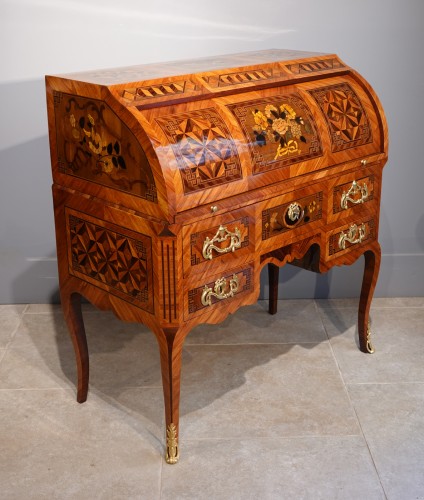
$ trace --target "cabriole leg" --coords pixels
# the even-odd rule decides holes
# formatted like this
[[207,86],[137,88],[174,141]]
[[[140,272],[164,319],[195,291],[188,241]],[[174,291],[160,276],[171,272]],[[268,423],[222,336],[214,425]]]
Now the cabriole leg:
[[273,315],[277,313],[278,294],[279,274],[279,268],[276,264],[268,263],[269,289],[269,313]]
[[165,408],[166,424],[166,448],[165,459],[168,464],[174,464],[178,462],[179,458],[179,411],[180,389],[181,365],[183,338],[178,337],[178,328],[164,328],[158,336],[159,345]]
[[369,314],[371,303],[379,272],[381,257],[381,250],[378,244],[373,250],[368,250],[364,253],[365,261],[365,265],[361,292],[358,315],[358,327],[360,348],[362,352],[369,353],[373,353],[374,349],[371,342],[371,335]]
[[76,358],[78,382],[77,383],[77,401],[81,403],[85,402],[87,398],[89,377],[89,357],[86,337],[81,308],[81,296],[77,293],[65,293],[61,292],[61,301],[64,314],[73,344]]

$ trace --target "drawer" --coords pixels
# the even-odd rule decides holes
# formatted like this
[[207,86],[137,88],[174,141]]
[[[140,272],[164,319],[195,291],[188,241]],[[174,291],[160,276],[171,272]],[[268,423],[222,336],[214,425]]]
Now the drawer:
[[245,209],[239,210],[188,225],[183,227],[183,263],[184,277],[188,277],[190,274],[202,272],[216,268],[216,265],[222,265],[224,269],[232,268],[251,259],[255,249],[254,238],[254,219],[253,215],[254,207],[246,207]]
[[236,269],[223,271],[212,276],[206,273],[196,280],[191,279],[186,281],[184,288],[184,316],[185,320],[204,314],[216,314],[232,305],[238,305],[241,299],[254,292],[254,266],[252,262]]
[[345,218],[355,214],[359,214],[363,209],[370,210],[375,203],[376,198],[379,191],[379,175],[369,171],[358,171],[329,181],[329,206],[328,223],[335,222],[341,218]]
[[311,194],[307,194],[305,190],[278,197],[263,204],[261,215],[262,221],[262,242],[269,240],[277,236],[293,232],[293,237],[297,232],[297,228],[302,228],[300,232],[304,232],[305,226],[322,219],[323,213],[323,191],[316,187],[316,191]]
[[369,216],[354,222],[347,223],[328,233],[327,238],[328,243],[327,247],[328,251],[328,258],[333,258],[356,248],[367,244],[375,240],[377,236],[377,220],[376,216]]

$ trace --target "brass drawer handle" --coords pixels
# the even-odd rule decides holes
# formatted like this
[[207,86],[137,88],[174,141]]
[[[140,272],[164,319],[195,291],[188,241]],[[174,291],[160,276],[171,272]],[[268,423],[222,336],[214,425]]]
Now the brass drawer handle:
[[303,217],[304,213],[304,212],[300,204],[296,202],[290,204],[287,210],[287,216],[289,220],[292,225],[299,223]]
[[[222,254],[224,253],[233,252],[237,249],[241,247],[241,235],[240,230],[236,227],[234,232],[230,232],[225,226],[220,225],[217,232],[213,238],[206,237],[203,246],[202,254],[205,259],[212,260],[212,253],[214,250],[218,253]],[[215,245],[215,243],[221,243],[229,239],[230,239],[230,243],[228,247],[222,248]]]
[[346,247],[346,242],[353,244],[357,244],[362,242],[365,237],[366,231],[366,227],[364,223],[359,227],[355,224],[351,225],[346,233],[343,230],[340,234],[338,244],[340,249],[344,250]]
[[214,297],[220,300],[228,298],[233,297],[238,290],[239,283],[238,278],[235,273],[229,282],[229,287],[228,291],[225,291],[227,284],[227,280],[223,277],[216,280],[213,289],[205,285],[201,297],[201,301],[204,306],[210,306],[212,303],[211,299]]
[[[343,191],[341,198],[341,209],[348,209],[348,202],[355,204],[359,204],[364,203],[368,196],[368,188],[365,182],[361,185],[354,180],[351,187],[347,192]],[[355,196],[360,193],[360,197],[355,199]]]

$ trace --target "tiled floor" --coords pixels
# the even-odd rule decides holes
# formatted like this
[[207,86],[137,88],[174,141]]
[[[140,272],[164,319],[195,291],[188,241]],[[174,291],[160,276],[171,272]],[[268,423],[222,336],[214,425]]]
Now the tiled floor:
[[74,354],[59,307],[44,305],[0,306],[0,498],[5,499],[297,499],[424,499],[424,298],[374,300],[372,312],[374,355],[360,353],[356,339],[356,300],[311,301],[280,301],[277,316],[267,315],[265,302],[240,310],[220,325],[198,327],[186,339],[183,363],[181,412],[180,463],[171,467],[162,460],[164,436],[163,405],[158,350],[154,336],[142,326],[119,322],[111,314],[96,311],[88,304],[84,310],[91,360],[90,399],[84,404],[76,404]]

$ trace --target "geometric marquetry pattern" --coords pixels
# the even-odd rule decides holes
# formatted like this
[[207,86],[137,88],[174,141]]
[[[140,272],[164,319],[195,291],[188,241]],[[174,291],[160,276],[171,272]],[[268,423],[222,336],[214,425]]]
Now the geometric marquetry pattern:
[[332,141],[332,151],[335,152],[362,145],[373,141],[370,125],[364,109],[358,97],[349,84],[344,83],[310,91],[310,92],[319,105],[324,114],[328,124]]
[[203,80],[212,88],[223,87],[248,84],[254,82],[269,80],[275,78],[281,77],[287,74],[279,68],[269,66],[250,70],[214,75],[202,76]]
[[71,273],[77,275],[84,275],[99,286],[126,299],[131,298],[143,303],[140,307],[153,312],[152,290],[149,289],[151,258],[151,245],[149,237],[142,235],[137,240],[70,214],[68,220],[69,225],[70,261]]
[[289,64],[285,67],[293,73],[297,74],[301,74],[317,72],[344,67],[344,65],[337,59],[325,59],[304,63]]
[[242,171],[236,148],[229,131],[222,119],[213,108],[203,109],[203,110],[160,118],[156,120],[166,135],[174,153],[183,183],[184,193],[186,194],[234,181],[242,178]]
[[163,81],[157,84],[154,84],[125,89],[122,94],[122,97],[131,101],[137,102],[143,100],[178,95],[197,90],[197,86],[189,80],[180,80],[176,81]]

